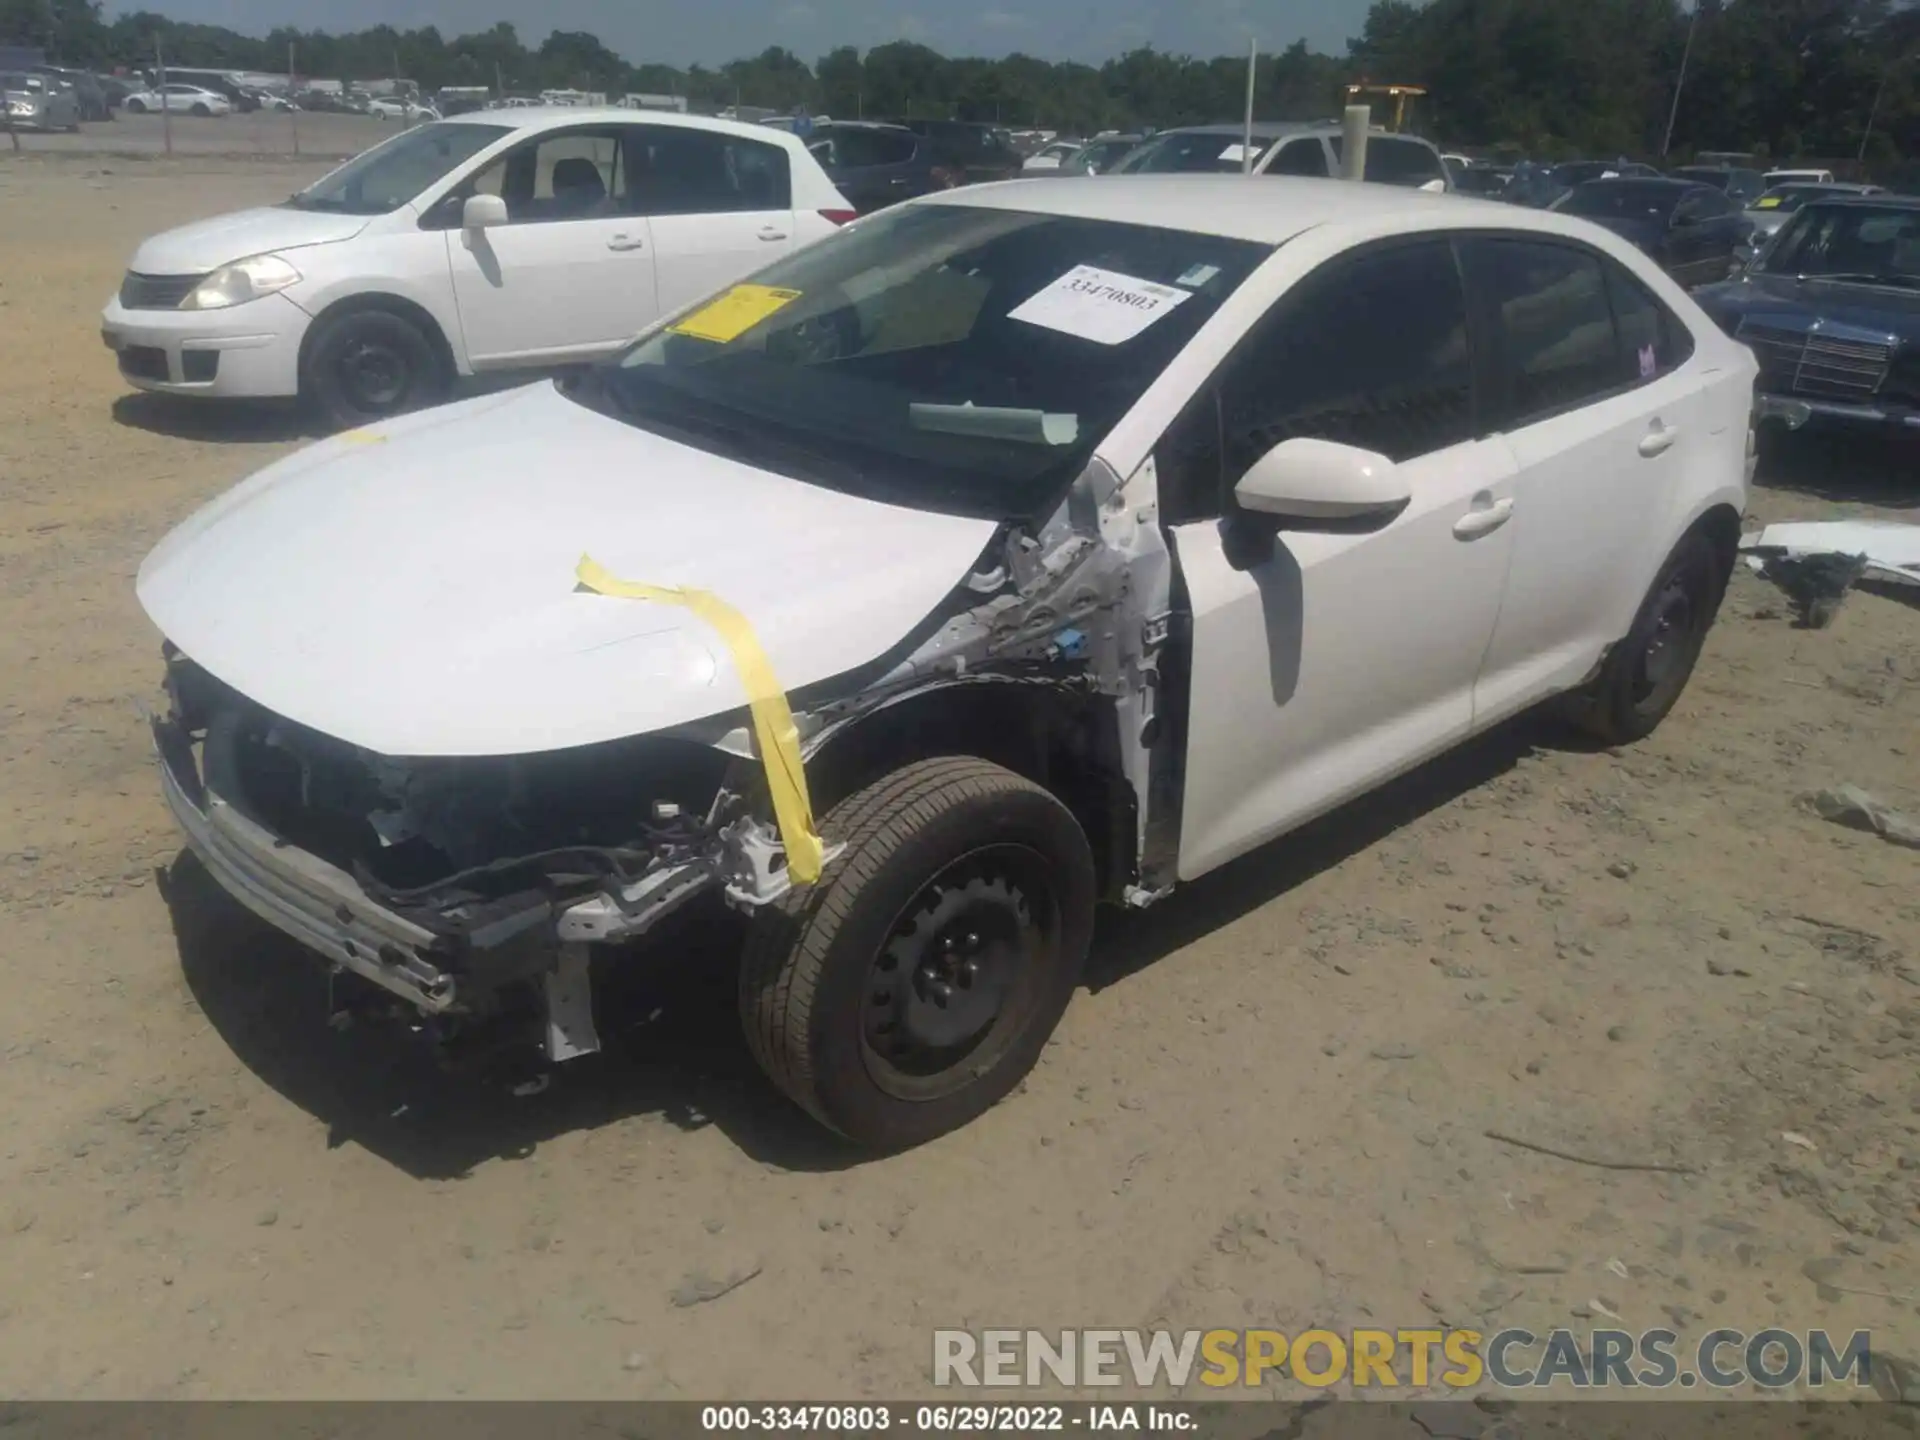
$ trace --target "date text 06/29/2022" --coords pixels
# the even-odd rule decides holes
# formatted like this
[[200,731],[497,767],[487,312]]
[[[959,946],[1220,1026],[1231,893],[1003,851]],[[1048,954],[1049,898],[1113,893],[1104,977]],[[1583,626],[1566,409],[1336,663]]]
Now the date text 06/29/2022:
[[1171,1434],[1198,1431],[1202,1422],[1194,1407],[1157,1404],[947,1404],[865,1403],[841,1405],[790,1405],[744,1404],[702,1406],[699,1426],[705,1432],[870,1435],[895,1431],[927,1434],[1001,1432],[1013,1434],[1084,1431],[1148,1431]]
[[1355,1390],[1426,1389],[1434,1384],[1457,1392],[1488,1386],[1502,1390],[1652,1392],[1701,1388],[1724,1391],[1750,1385],[1769,1391],[1871,1388],[1871,1332],[1836,1334],[1821,1330],[1715,1328],[1688,1344],[1673,1330],[1555,1329],[1542,1335],[1514,1327],[1494,1332],[1421,1327],[1401,1329],[1213,1330],[935,1330],[932,1380],[935,1388],[1086,1388],[1130,1386],[1138,1391],[1204,1394],[1293,1384],[1322,1393],[1339,1386]]

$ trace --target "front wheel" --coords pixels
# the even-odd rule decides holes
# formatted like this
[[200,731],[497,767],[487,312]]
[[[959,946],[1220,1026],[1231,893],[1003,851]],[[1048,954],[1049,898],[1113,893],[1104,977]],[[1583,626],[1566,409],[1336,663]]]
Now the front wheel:
[[337,428],[352,428],[439,402],[449,381],[438,350],[412,321],[386,310],[361,310],[333,316],[321,322],[308,344],[302,365],[301,392],[326,422]]
[[199,103],[195,103],[191,108],[191,114],[195,116],[206,118],[211,116],[212,112],[209,106]]
[[130,113],[140,114],[145,113],[148,107],[142,101],[135,99],[129,99],[125,104],[124,108]]
[[971,757],[946,757],[909,764],[845,800],[824,818],[823,836],[848,847],[829,875],[757,915],[742,962],[741,1009],[749,1046],[770,1079],[819,1121],[862,1146],[887,1152],[918,1145],[966,1124],[1004,1097],[1031,1070],[1072,996],[1089,945],[1097,885],[1091,851],[1079,822],[1052,794],[1004,768]]
[[1707,535],[1697,530],[1685,535],[1666,560],[1625,638],[1610,652],[1598,678],[1570,704],[1571,717],[1584,729],[1609,744],[1628,744],[1649,736],[1672,709],[1688,682],[1723,597],[1729,570],[1727,557]]

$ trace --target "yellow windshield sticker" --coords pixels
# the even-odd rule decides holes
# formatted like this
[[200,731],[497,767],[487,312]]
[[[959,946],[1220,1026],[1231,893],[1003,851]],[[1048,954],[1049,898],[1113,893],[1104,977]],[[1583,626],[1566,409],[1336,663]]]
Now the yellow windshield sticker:
[[675,586],[659,586],[619,579],[585,555],[575,571],[578,582],[588,590],[606,596],[682,606],[707,624],[724,642],[748,695],[756,746],[765,774],[791,878],[795,884],[812,884],[821,877],[825,849],[814,824],[798,736],[789,703],[750,624],[739,612],[711,592]]
[[1779,197],[1761,197],[1755,201],[1754,208],[1763,209],[1777,208],[1781,203]]
[[731,342],[800,297],[801,291],[752,284],[738,284],[718,298],[669,327],[671,332],[723,344]]

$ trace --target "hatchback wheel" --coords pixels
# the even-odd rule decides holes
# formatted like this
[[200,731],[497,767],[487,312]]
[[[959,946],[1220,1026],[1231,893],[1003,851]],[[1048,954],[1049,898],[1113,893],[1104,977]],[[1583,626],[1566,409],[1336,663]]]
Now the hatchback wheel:
[[354,311],[322,321],[308,344],[302,367],[302,394],[328,423],[339,428],[351,428],[436,403],[444,397],[448,382],[447,371],[436,348],[413,322],[386,310]]
[[1631,743],[1651,734],[1675,705],[1693,670],[1724,593],[1729,571],[1728,557],[1698,529],[1685,536],[1668,557],[1624,639],[1610,653],[1597,680],[1575,699],[1570,712],[1578,724],[1599,738],[1613,744]]
[[203,117],[210,117],[212,112],[208,106],[202,103],[196,103],[191,108],[191,113],[196,116]]
[[1031,1069],[1072,996],[1090,939],[1095,895],[1095,871],[1086,837],[1072,814],[1050,793],[993,763],[950,756],[909,765],[847,799],[824,819],[823,835],[848,847],[829,875],[758,915],[742,963],[741,1006],[750,1049],[776,1084],[817,1119],[866,1148],[905,1149],[962,1126],[1003,1098]]

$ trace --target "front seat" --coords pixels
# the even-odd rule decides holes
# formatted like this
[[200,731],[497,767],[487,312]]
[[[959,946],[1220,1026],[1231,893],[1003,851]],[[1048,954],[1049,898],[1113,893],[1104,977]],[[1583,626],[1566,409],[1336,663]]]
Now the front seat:
[[555,218],[580,218],[591,214],[606,198],[606,185],[598,167],[592,160],[582,157],[571,157],[555,161],[552,174]]

